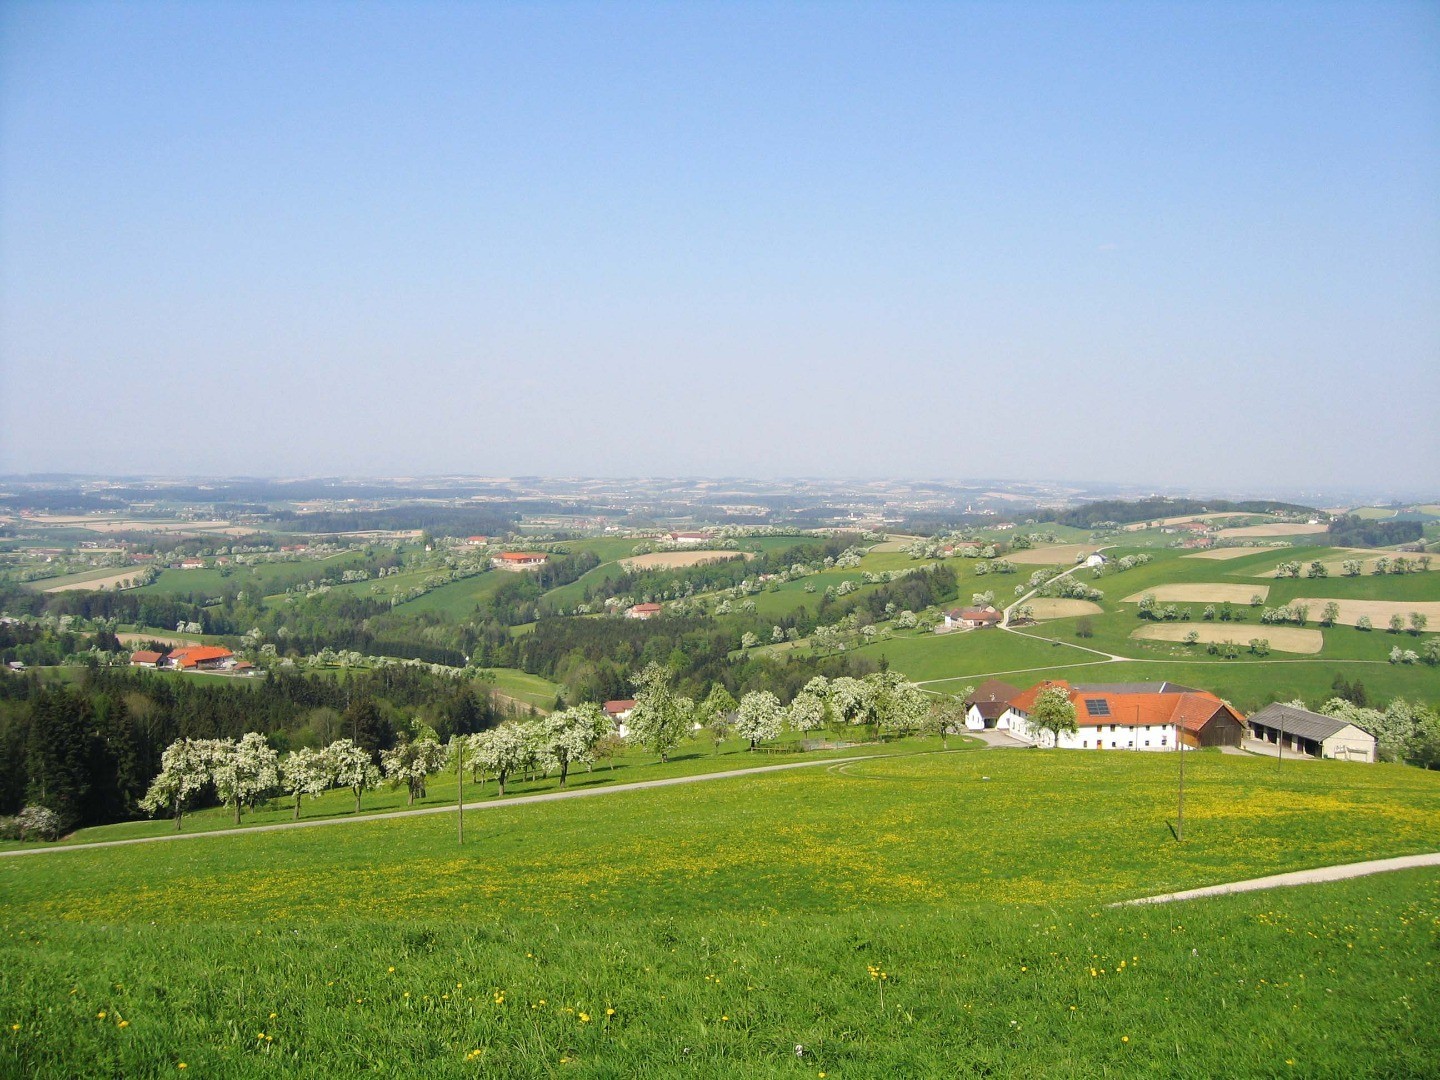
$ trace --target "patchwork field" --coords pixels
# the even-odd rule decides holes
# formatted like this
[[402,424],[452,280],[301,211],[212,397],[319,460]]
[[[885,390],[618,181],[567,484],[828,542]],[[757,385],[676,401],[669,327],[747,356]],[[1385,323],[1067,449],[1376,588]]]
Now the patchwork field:
[[1153,595],[1159,602],[1203,602],[1248,604],[1253,596],[1259,595],[1264,599],[1268,594],[1268,586],[1260,585],[1220,583],[1176,583],[1156,585],[1125,597],[1123,603],[1137,603],[1147,594]]
[[1102,614],[1103,610],[1099,605],[1089,601],[1074,599],[1037,597],[1025,603],[1033,610],[1035,619],[1040,621],[1081,616]]
[[1241,538],[1288,537],[1324,534],[1328,527],[1324,524],[1286,523],[1269,523],[1267,524],[1227,528],[1219,530],[1217,536],[1224,539]]
[[1137,628],[1129,636],[1134,639],[1174,642],[1183,642],[1190,633],[1197,633],[1199,643],[1219,642],[1233,642],[1244,647],[1251,638],[1264,638],[1272,650],[1300,654],[1315,654],[1323,650],[1324,634],[1319,630],[1289,626],[1199,623],[1184,623],[1150,623]]
[[618,560],[622,566],[635,569],[672,569],[698,565],[703,563],[753,557],[748,552],[708,550],[706,551],[681,551],[659,552]]
[[[1,859],[0,1071],[17,1076],[128,1075],[185,1075],[602,1076],[1423,1076],[1440,1070],[1435,954],[1440,873],[1429,871],[1153,908],[1107,909],[1111,901],[1304,867],[1440,847],[1440,776],[1392,767],[1319,762],[1277,772],[1273,760],[1187,754],[1185,844],[1172,841],[1176,781],[1171,756],[967,751],[880,759],[674,788],[472,812],[459,849],[451,815]],[[1007,829],[956,827],[960,821],[1007,821]],[[1216,1038],[1215,1004],[1224,999],[1225,1038]]]
[[1017,564],[1050,566],[1055,565],[1073,566],[1079,556],[1092,554],[1098,549],[1096,544],[1066,544],[1064,545],[1051,545],[1015,551],[1006,556],[1008,560]]

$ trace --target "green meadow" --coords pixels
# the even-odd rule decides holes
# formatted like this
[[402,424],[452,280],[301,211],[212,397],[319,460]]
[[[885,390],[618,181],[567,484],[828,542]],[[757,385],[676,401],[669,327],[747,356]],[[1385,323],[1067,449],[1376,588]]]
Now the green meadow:
[[1203,884],[1440,847],[1440,775],[1399,767],[1268,760],[1211,753],[1186,754],[1185,842],[1174,841],[1177,760],[1171,755],[966,750],[893,756],[683,786],[469,812],[461,848],[452,814],[272,833],[0,858],[0,1072],[18,1076],[770,1076],[783,1077],[1426,1076],[1440,1071],[1440,871],[1433,869],[1163,906],[1108,908],[1111,902]]

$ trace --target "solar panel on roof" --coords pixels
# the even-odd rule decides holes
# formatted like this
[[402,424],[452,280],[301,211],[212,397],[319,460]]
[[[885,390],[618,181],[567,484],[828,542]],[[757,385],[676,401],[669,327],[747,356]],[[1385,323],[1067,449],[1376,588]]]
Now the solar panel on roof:
[[1085,699],[1085,706],[1089,715],[1093,717],[1106,717],[1111,715],[1109,704],[1107,700],[1102,698]]

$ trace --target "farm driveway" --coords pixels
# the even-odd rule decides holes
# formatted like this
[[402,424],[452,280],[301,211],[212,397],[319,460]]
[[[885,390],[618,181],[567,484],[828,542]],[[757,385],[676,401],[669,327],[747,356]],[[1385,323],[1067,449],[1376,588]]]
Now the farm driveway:
[[1440,853],[1424,854],[1324,867],[1217,885],[1125,901],[1109,905],[1113,907],[1165,903],[1196,898],[1323,882],[1342,880],[1384,872],[1430,866],[1440,866]]

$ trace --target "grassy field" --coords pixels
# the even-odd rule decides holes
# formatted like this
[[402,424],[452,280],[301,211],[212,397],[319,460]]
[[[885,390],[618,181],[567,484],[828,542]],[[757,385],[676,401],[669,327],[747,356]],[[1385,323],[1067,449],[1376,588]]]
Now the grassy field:
[[489,684],[502,694],[516,701],[548,710],[553,706],[560,686],[542,677],[511,668],[495,668],[486,673],[494,678]]
[[1151,908],[1107,909],[1106,902],[1201,884],[1440,847],[1440,774],[1320,761],[1277,771],[1274,761],[1206,753],[1187,755],[1186,843],[1172,841],[1176,762],[1170,756],[966,751],[859,761],[848,765],[471,813],[465,847],[457,849],[450,815],[0,860],[0,1072],[39,1077],[192,1075],[587,1076],[1428,1076],[1440,1069],[1439,874],[1435,870]]

